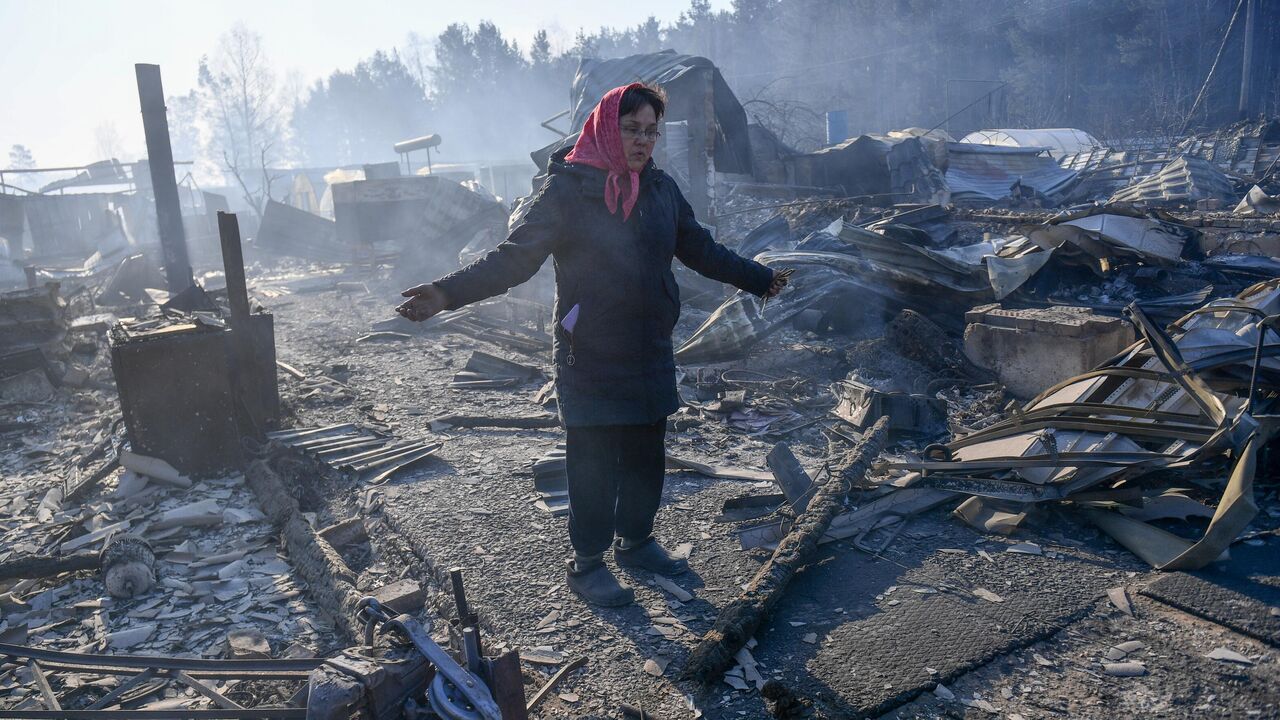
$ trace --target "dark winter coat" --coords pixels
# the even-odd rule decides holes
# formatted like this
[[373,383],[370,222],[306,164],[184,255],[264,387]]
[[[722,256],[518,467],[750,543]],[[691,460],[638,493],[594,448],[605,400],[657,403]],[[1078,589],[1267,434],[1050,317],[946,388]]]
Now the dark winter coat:
[[[502,293],[534,276],[549,254],[554,258],[556,282],[554,357],[559,408],[565,426],[648,424],[661,420],[679,408],[671,335],[680,311],[679,291],[670,267],[673,256],[698,273],[762,297],[770,287],[772,271],[719,245],[700,224],[672,178],[651,164],[641,173],[641,188],[636,206],[628,219],[608,212],[603,198],[605,171],[563,162],[564,150],[551,163],[550,174],[521,223],[502,244],[481,259],[435,282],[446,293],[450,310]],[[580,308],[572,334],[560,323],[575,305]]]

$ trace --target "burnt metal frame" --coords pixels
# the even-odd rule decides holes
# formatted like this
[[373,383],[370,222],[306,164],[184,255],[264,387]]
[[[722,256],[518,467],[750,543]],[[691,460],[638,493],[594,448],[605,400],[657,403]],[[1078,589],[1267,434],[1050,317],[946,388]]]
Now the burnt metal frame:
[[[306,684],[312,671],[323,662],[318,659],[239,660],[71,653],[0,642],[0,656],[5,664],[26,665],[32,672],[47,710],[0,710],[0,718],[226,718],[234,719],[275,718],[305,718],[306,707],[266,708],[249,708],[241,706],[201,681],[205,679],[258,679],[291,680]],[[159,710],[105,709],[153,678],[185,685],[216,704],[220,708],[198,710],[179,708]],[[75,710],[63,708],[48,682],[47,671],[103,675],[124,675],[131,676],[88,708]]]

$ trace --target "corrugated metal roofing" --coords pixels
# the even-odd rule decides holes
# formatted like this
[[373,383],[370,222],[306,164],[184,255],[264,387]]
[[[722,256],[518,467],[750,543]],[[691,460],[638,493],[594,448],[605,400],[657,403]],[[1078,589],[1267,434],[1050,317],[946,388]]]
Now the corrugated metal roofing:
[[1234,173],[1249,178],[1259,178],[1280,157],[1280,120],[1246,122],[1210,133],[1176,140],[1165,138],[1130,139],[1122,141],[1123,150],[1100,149],[1084,150],[1059,158],[1061,166],[1080,172],[1088,195],[1107,197],[1124,186],[1154,174],[1179,155],[1202,158],[1228,173]]
[[1157,172],[1170,161],[1169,155],[1165,151],[1137,150],[1117,150],[1100,148],[1072,154],[1059,159],[1060,166],[1080,173],[1081,191],[1085,198],[1102,199],[1110,197],[1113,193],[1138,179],[1143,179]]
[[1280,156],[1280,119],[1274,119],[1245,121],[1210,133],[1185,138],[1177,144],[1176,152],[1208,160],[1224,170],[1258,179]]
[[1157,172],[1115,192],[1109,202],[1150,203],[1173,202],[1194,202],[1198,200],[1212,198],[1227,199],[1235,196],[1234,186],[1224,173],[1211,163],[1203,158],[1182,156],[1174,159]]
[[666,51],[657,53],[636,55],[613,59],[583,58],[580,62],[572,86],[572,96],[571,131],[579,131],[593,108],[610,89],[634,82],[653,82],[664,85],[677,79],[692,69],[703,67],[714,68],[714,64],[707,58]]
[[954,203],[994,203],[1010,197],[1012,187],[1020,181],[1022,186],[1034,190],[1056,205],[1073,188],[1078,179],[1077,173],[1061,167],[1051,158],[1044,155],[1038,150],[966,143],[949,143],[946,179]]

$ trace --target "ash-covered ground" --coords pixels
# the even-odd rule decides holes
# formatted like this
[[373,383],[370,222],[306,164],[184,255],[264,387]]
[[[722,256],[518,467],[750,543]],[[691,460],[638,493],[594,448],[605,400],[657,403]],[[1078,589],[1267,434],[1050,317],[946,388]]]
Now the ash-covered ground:
[[[669,421],[668,454],[751,477],[724,480],[689,470],[669,470],[657,533],[663,541],[688,553],[692,571],[670,580],[620,570],[638,592],[635,606],[594,609],[565,588],[564,565],[570,554],[565,517],[548,512],[531,466],[564,439],[560,429],[449,428],[440,417],[547,418],[554,409],[541,391],[551,372],[548,350],[538,349],[537,312],[527,301],[499,302],[478,311],[491,325],[438,322],[417,326],[394,318],[401,272],[391,267],[326,265],[258,255],[250,250],[249,294],[273,313],[284,428],[352,423],[399,439],[441,443],[436,454],[375,484],[274,450],[306,522],[315,532],[355,519],[369,541],[334,542],[359,594],[409,580],[424,587],[419,615],[443,642],[453,611],[446,572],[460,567],[490,654],[519,649],[529,698],[559,669],[583,658],[533,714],[537,717],[618,717],[624,703],[660,718],[817,717],[1277,717],[1280,586],[1275,550],[1280,507],[1275,484],[1260,474],[1255,490],[1259,515],[1231,548],[1232,559],[1192,575],[1157,573],[1065,505],[1044,502],[1009,535],[980,532],[951,513],[963,496],[874,532],[826,544],[797,576],[733,668],[706,687],[679,679],[694,647],[770,555],[766,548],[743,550],[738,531],[790,513],[787,507],[743,508],[742,498],[775,495],[764,458],[781,441],[815,475],[858,441],[860,433],[834,415],[833,383],[848,378],[882,389],[908,389],[942,401],[947,424],[928,435],[895,434],[880,460],[919,456],[930,442],[989,426],[1018,406],[1003,387],[962,362],[960,329],[905,323],[879,301],[862,303],[807,331],[787,325],[728,362],[681,367],[682,410]],[[110,598],[93,571],[2,582],[0,640],[65,651],[213,657],[329,655],[354,641],[335,626],[324,588],[308,581],[241,474],[231,473],[176,486],[112,468],[79,497],[61,499],[117,451],[124,433],[102,325],[71,332],[60,387],[36,386],[5,402],[0,563],[35,554],[95,551],[112,531],[144,536],[156,550],[156,585],[133,599]],[[476,351],[535,368],[541,375],[501,387],[460,389],[453,381]],[[1045,288],[1054,302],[1130,300],[1140,289],[1121,278]],[[12,663],[0,669],[0,688],[10,709],[41,707],[32,669]],[[48,677],[66,707],[89,707],[118,685],[62,673]],[[283,704],[297,689],[283,684],[222,681],[215,689],[248,705]],[[855,508],[905,476],[878,464],[847,500]],[[131,707],[188,707],[203,701],[193,689],[158,688]],[[685,305],[676,341],[692,334],[719,301],[714,292]],[[797,233],[821,229],[844,210],[820,206],[789,214]],[[979,237],[998,215],[957,220],[957,242]],[[1240,591],[1223,599],[1168,582],[1196,578]],[[71,318],[93,313],[81,297],[67,312]],[[504,341],[501,328],[521,330],[522,343]],[[217,286],[220,272],[202,275],[202,285]]]
[[[732,523],[716,522],[726,498],[773,491],[768,485],[670,471],[657,533],[672,546],[689,542],[692,572],[673,581],[693,598],[682,601],[645,574],[623,573],[637,589],[637,605],[612,611],[587,606],[564,587],[564,563],[570,553],[564,519],[538,510],[530,465],[563,438],[557,430],[456,429],[431,432],[429,419],[445,415],[534,416],[546,411],[533,399],[542,382],[495,390],[454,390],[449,383],[474,349],[546,369],[547,359],[446,330],[359,342],[376,322],[389,318],[398,288],[368,278],[365,286],[287,294],[274,300],[279,358],[310,376],[332,376],[346,387],[285,380],[283,394],[298,426],[353,422],[381,426],[401,437],[428,436],[444,443],[435,458],[375,489],[354,487],[332,499],[334,516],[380,511],[424,563],[437,570],[461,566],[494,648],[518,647],[525,653],[530,689],[566,661],[587,658],[540,710],[541,717],[612,716],[623,702],[663,717],[766,717],[769,709],[748,677],[739,691],[725,681],[705,690],[676,680],[689,651],[768,554],[740,550]],[[846,540],[824,546],[821,558],[800,574],[750,651],[762,679],[778,679],[824,718],[893,712],[898,717],[1097,717],[1119,715],[1274,717],[1277,674],[1273,650],[1255,640],[1139,597],[1140,589],[1159,575],[1075,516],[1047,510],[1009,537],[978,534],[950,515],[948,505],[911,522],[877,554]],[[807,418],[822,418],[832,403],[820,398],[827,383],[859,369],[872,379],[888,363],[913,364],[892,352],[873,328],[860,339],[874,346],[877,367],[856,367],[858,335],[825,339],[788,330],[729,366],[780,379],[803,379],[815,397],[793,397],[792,409]],[[739,432],[716,420],[681,415],[669,434],[669,453],[711,464],[760,470],[776,437]],[[807,468],[816,468],[844,439],[816,423],[784,437]],[[1143,677],[1109,677],[1102,670],[1109,648],[1135,639],[1144,645],[1132,653],[1147,666]],[[961,390],[952,408],[954,417],[994,412],[988,393]],[[1261,525],[1280,525],[1274,489],[1263,491]],[[1249,666],[1204,658],[1219,645],[1251,658]],[[1125,587],[1134,614],[1123,614],[1107,599],[1107,589]],[[687,309],[677,336],[691,331],[706,314]],[[1269,535],[1249,542],[1275,543]]]

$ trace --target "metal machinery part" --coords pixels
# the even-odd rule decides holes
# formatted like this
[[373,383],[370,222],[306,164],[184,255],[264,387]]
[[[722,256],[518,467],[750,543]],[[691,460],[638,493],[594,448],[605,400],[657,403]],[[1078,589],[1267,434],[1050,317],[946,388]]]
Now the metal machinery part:
[[426,658],[412,648],[394,647],[359,647],[348,649],[326,661],[310,675],[306,720],[348,720],[353,709],[359,709],[370,720],[395,720],[405,716],[405,705],[420,696],[432,677],[432,668]]
[[[483,659],[479,657],[465,657],[465,666],[459,665],[448,653],[431,639],[428,628],[407,615],[391,616],[375,598],[365,598],[360,603],[360,618],[366,622],[366,639],[372,634],[370,628],[377,627],[377,634],[391,635],[394,640],[410,643],[434,668],[436,677],[428,688],[428,705],[447,720],[470,720],[474,717],[486,720],[502,720],[502,714],[483,678],[468,668],[481,668]],[[464,643],[464,654],[478,653],[478,642]]]
[[448,681],[443,674],[437,674],[433,680],[428,691],[428,700],[432,711],[439,715],[446,720],[481,720],[484,716],[471,705],[457,687]]

